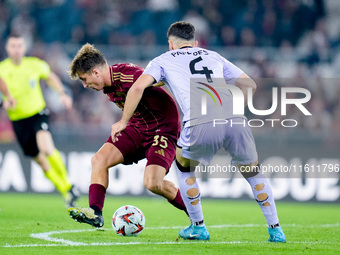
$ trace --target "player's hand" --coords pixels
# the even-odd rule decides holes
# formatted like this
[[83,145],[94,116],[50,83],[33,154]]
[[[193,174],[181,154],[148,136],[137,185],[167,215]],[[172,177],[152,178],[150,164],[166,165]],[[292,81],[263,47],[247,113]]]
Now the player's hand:
[[11,97],[7,97],[7,100],[4,101],[3,104],[4,109],[15,108],[16,104],[16,100],[15,99]]
[[71,110],[72,109],[73,101],[71,97],[64,93],[60,95],[60,100],[67,110]]
[[118,137],[122,135],[121,134],[120,132],[124,130],[126,128],[127,124],[128,123],[126,123],[121,120],[121,121],[118,122],[112,125],[111,132],[111,137],[113,142],[114,142],[118,141]]

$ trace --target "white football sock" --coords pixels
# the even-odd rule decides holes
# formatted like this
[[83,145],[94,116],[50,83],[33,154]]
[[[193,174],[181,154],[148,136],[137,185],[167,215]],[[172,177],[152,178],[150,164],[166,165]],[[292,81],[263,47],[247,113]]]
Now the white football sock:
[[269,227],[272,227],[278,224],[279,222],[277,214],[275,202],[273,196],[272,190],[269,183],[267,179],[262,173],[258,173],[255,177],[245,178],[248,182],[250,185],[255,199],[258,203],[266,219],[267,223]]
[[183,172],[179,170],[176,164],[175,164],[177,171],[178,181],[181,194],[183,201],[187,209],[187,211],[191,220],[194,225],[204,225],[202,208],[201,205],[201,196],[199,186],[194,175],[194,173],[187,172]]

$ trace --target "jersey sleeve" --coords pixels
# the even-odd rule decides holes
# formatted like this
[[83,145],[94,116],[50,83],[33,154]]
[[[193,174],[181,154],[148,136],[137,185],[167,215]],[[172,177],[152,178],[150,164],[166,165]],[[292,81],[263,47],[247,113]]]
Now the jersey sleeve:
[[143,73],[144,74],[148,74],[152,76],[156,81],[157,82],[158,82],[164,78],[164,72],[161,63],[161,57],[158,57],[149,62],[149,63],[145,69]]
[[244,72],[239,68],[224,58],[222,56],[223,64],[223,72],[224,78],[227,84],[235,85],[236,81]]
[[49,76],[51,72],[50,67],[45,61],[37,58],[33,58],[35,59],[35,63],[37,70],[39,70],[40,79],[46,80]]

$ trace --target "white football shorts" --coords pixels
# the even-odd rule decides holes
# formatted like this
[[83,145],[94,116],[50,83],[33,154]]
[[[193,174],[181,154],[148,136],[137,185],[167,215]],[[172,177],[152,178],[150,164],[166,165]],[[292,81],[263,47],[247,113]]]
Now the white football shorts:
[[231,164],[234,165],[238,164],[247,165],[258,160],[255,142],[250,128],[246,119],[242,118],[233,118],[215,123],[211,122],[183,128],[181,132],[177,145],[182,148],[182,156],[189,159],[198,161],[204,165],[208,165],[217,151],[223,148],[227,151],[232,158]]

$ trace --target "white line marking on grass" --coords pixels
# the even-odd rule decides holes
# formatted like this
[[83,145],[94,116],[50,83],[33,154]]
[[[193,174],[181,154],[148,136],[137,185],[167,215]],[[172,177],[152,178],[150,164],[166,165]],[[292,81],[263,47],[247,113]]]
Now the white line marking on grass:
[[4,246],[1,247],[4,248],[11,248],[28,247],[53,247],[66,246],[68,245],[62,244],[27,244],[11,245],[7,244]]
[[[206,241],[183,241],[173,242],[175,241],[169,242],[117,242],[101,243],[75,244],[77,245],[67,244],[29,244],[11,245],[7,245],[2,247],[8,248],[29,247],[45,247],[68,246],[117,246],[138,245],[184,245],[201,244],[205,244],[205,245],[209,244],[213,245],[218,244],[262,244],[269,243],[266,241],[222,241],[218,242]],[[332,244],[332,242],[314,241],[293,241],[289,242],[289,241],[286,243],[297,244]]]
[[[168,242],[120,242],[98,243],[90,243],[76,242],[69,240],[61,238],[51,237],[51,235],[70,233],[75,233],[93,231],[98,231],[95,229],[84,229],[80,230],[68,230],[54,231],[39,233],[31,233],[30,237],[56,243],[50,244],[23,244],[13,245],[7,244],[3,247],[11,248],[20,247],[41,247],[64,246],[111,246],[134,245],[143,245],[147,244],[156,245],[191,244],[198,244],[202,243],[211,244],[234,244],[257,243],[268,243],[265,241],[228,241],[214,242],[210,241],[206,242],[198,241],[190,241]],[[232,228],[263,227],[267,226],[264,224],[226,224],[222,225],[214,225],[206,226],[209,228]],[[284,224],[283,227],[309,227],[314,228],[335,227],[339,227],[340,223],[336,223],[334,224],[306,225]],[[161,226],[159,227],[148,227],[147,229],[153,230],[162,229],[180,229],[184,226],[171,226],[169,227]],[[290,242],[286,242],[296,244],[300,243],[303,244],[307,244],[326,243],[330,244],[333,242],[324,242],[316,241],[312,242],[304,241],[294,241]],[[112,231],[114,230],[110,228],[102,230],[107,230]]]
[[34,233],[30,235],[31,237],[48,241],[56,242],[60,242],[64,244],[76,246],[77,245],[88,245],[87,243],[77,242],[75,242],[59,238],[56,238],[50,237],[50,235],[66,233],[74,233],[88,231],[94,231],[94,229],[91,229],[87,230],[69,230],[55,231],[39,233]]

